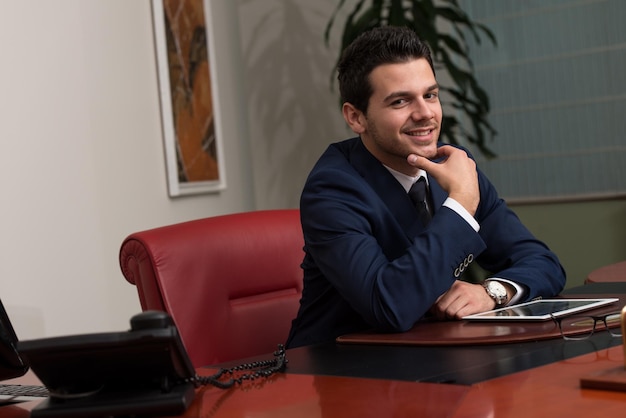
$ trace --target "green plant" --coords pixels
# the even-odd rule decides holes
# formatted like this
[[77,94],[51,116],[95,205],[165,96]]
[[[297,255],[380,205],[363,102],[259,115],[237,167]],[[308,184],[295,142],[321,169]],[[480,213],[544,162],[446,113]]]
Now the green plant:
[[[430,46],[435,67],[438,71],[442,68],[446,70],[451,81],[452,85],[441,85],[441,90],[449,95],[450,101],[441,103],[458,110],[451,115],[444,115],[441,137],[442,141],[459,144],[458,136],[463,136],[478,148],[481,153],[488,158],[496,157],[487,145],[487,139],[491,140],[497,134],[487,118],[490,108],[489,97],[474,77],[473,65],[468,52],[467,34],[472,34],[477,44],[481,43],[481,33],[496,44],[495,36],[486,26],[471,20],[458,4],[457,0],[359,0],[346,19],[341,40],[341,51],[361,33],[375,27],[388,25],[410,27]],[[328,47],[331,29],[340,10],[344,7],[346,0],[340,0],[327,25],[324,36],[325,42]],[[469,130],[459,118],[464,117],[470,126]],[[448,28],[452,30],[445,31],[441,28]],[[331,87],[334,80],[332,75]]]

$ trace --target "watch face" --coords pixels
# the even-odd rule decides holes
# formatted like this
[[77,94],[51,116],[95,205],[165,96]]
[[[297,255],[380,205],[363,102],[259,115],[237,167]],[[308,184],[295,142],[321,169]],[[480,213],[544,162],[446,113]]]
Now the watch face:
[[495,299],[497,306],[505,303],[507,296],[506,288],[500,283],[493,281],[491,281],[486,284],[486,289],[490,296]]
[[502,297],[506,297],[506,290],[503,285],[497,282],[490,282],[488,285],[489,290],[493,292],[495,296]]

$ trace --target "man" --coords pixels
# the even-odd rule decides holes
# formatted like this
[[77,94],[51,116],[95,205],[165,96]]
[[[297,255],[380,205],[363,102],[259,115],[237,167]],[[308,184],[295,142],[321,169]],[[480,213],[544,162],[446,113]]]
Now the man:
[[[301,218],[305,242],[304,287],[298,315],[294,322],[286,345],[291,348],[335,339],[339,335],[370,329],[394,332],[405,332],[426,315],[441,319],[454,319],[513,303],[557,295],[564,288],[565,274],[555,254],[533,236],[499,197],[495,189],[464,149],[438,143],[442,118],[439,90],[429,49],[410,29],[383,26],[362,34],[344,51],[338,67],[338,79],[343,102],[342,112],[345,120],[358,137],[330,145],[310,173],[301,196]],[[408,193],[420,177],[425,177],[429,191],[426,205],[428,212],[424,220]],[[483,284],[458,280],[473,261],[492,273]]]

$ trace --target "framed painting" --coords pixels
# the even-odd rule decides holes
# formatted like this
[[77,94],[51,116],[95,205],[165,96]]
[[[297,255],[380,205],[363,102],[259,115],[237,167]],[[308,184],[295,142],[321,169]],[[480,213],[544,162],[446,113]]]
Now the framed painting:
[[216,100],[217,93],[212,42],[210,2],[202,0],[152,0],[152,4],[160,96],[164,148],[167,172],[168,190],[170,197],[219,191],[226,188],[222,140],[220,129],[219,107]]

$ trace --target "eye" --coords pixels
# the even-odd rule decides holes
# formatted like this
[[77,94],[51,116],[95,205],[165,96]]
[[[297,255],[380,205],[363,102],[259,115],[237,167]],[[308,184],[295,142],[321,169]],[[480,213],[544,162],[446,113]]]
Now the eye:
[[431,92],[429,93],[428,93],[423,97],[427,100],[434,100],[438,98],[438,92]]
[[409,101],[405,98],[399,98],[391,102],[391,106],[398,107],[405,105]]

